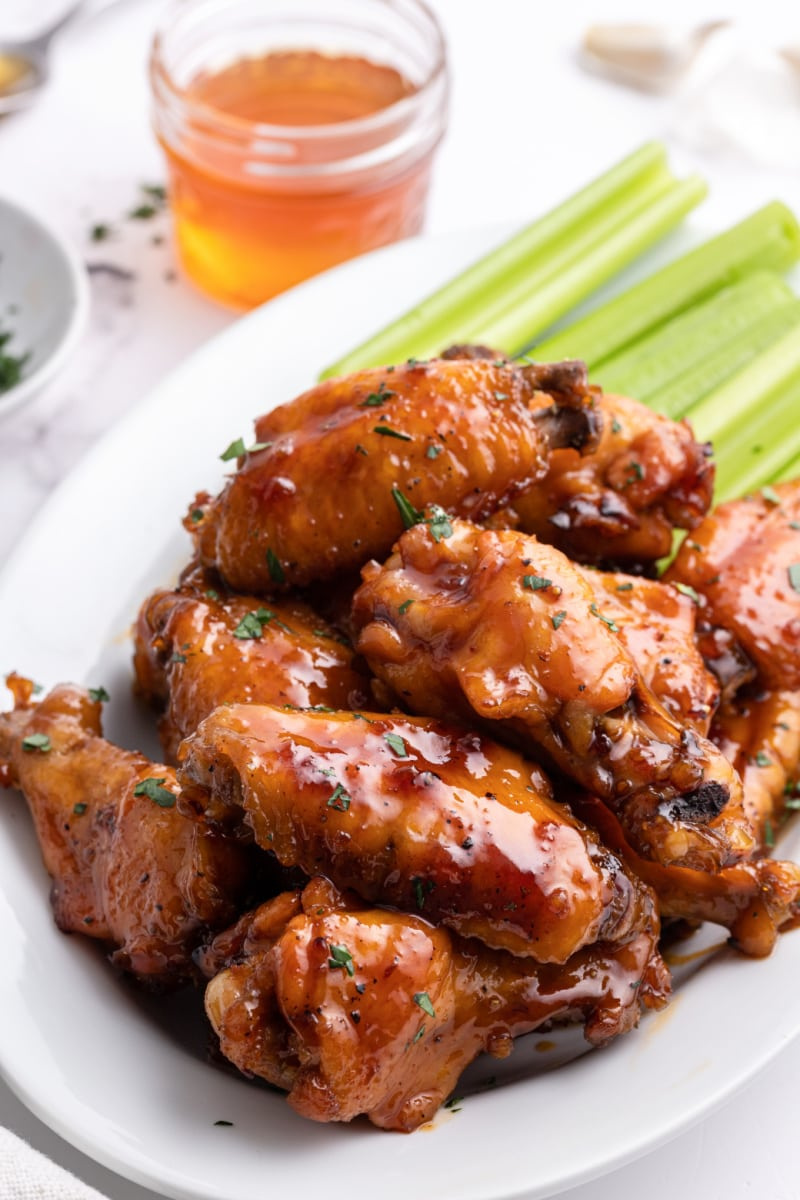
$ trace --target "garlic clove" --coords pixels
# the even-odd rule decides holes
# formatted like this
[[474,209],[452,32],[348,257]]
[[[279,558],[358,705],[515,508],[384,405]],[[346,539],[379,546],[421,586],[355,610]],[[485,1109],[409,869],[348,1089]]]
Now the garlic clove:
[[657,92],[669,89],[689,67],[707,40],[718,31],[730,23],[726,20],[717,20],[690,28],[672,27],[633,23],[594,25],[585,30],[581,51],[582,62],[587,68],[642,90]]

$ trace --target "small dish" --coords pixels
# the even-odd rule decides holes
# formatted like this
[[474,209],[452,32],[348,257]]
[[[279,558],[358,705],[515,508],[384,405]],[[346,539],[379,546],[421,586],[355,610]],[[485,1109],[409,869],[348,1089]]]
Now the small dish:
[[18,382],[0,393],[0,417],[29,400],[58,370],[76,344],[85,326],[89,304],[89,292],[86,274],[74,251],[41,218],[6,198],[0,196],[0,332],[13,334],[4,349],[5,354],[28,355]]

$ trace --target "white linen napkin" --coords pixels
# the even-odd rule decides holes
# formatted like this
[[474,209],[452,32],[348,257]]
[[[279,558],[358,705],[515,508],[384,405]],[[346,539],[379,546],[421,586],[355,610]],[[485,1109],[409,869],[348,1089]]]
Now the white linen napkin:
[[0,1199],[5,1200],[107,1200],[99,1192],[83,1183],[70,1173],[59,1167],[8,1130],[0,1127]]

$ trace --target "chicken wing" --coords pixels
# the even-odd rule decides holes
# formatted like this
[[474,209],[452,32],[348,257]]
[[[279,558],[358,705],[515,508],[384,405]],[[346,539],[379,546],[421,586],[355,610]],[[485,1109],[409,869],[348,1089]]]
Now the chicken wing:
[[235,919],[248,880],[247,857],[243,849],[187,820],[174,805],[177,789],[173,770],[110,744],[101,737],[100,702],[78,687],[59,685],[39,704],[28,708],[25,681],[11,679],[19,704],[13,712],[0,715],[0,783],[22,789],[32,814],[45,865],[53,881],[51,899],[58,928],[97,939],[109,947],[114,965],[147,983],[160,986],[176,985],[196,976],[191,953],[208,930],[221,928]]
[[258,703],[285,704],[303,708],[318,705],[341,709],[362,707],[369,692],[367,677],[357,669],[352,650],[334,628],[299,601],[287,600],[265,607],[257,597],[234,595],[209,573],[193,566],[184,574],[177,589],[156,592],[142,605],[136,627],[134,665],[138,690],[152,703],[164,709],[159,728],[168,761],[175,761],[181,740],[221,703]]
[[578,948],[598,940],[618,942],[640,926],[651,899],[578,821],[551,799],[549,784],[538,768],[474,732],[421,719],[362,714],[289,713],[264,706],[235,706],[216,710],[181,747],[182,804],[213,826],[234,833],[250,829],[259,845],[274,852],[281,864],[328,875],[340,888],[351,888],[368,901],[395,905],[497,947],[544,962],[565,962]]
[[546,476],[512,501],[517,527],[561,549],[573,559],[590,563],[609,563],[646,568],[671,552],[673,528],[693,529],[707,512],[712,498],[714,468],[709,445],[697,443],[687,422],[675,422],[626,397],[602,394],[596,400],[604,432],[596,449],[582,457],[568,447],[553,452]]
[[768,692],[759,688],[750,688],[725,701],[715,716],[710,736],[736,768],[742,778],[746,813],[759,832],[761,847],[771,847],[787,806],[796,807],[795,783],[800,775],[800,692]]
[[604,616],[616,626],[616,633],[645,681],[657,698],[675,719],[703,734],[707,733],[719,701],[720,687],[717,677],[710,672],[696,643],[697,603],[674,587],[640,577],[578,568],[597,596],[597,602]]
[[217,567],[230,585],[240,591],[271,592],[286,585],[304,585],[362,565],[372,556],[386,554],[415,508],[434,503],[481,519],[546,473],[550,451],[561,446],[590,447],[599,429],[583,365],[525,366],[484,361],[453,360],[411,361],[401,366],[364,371],[324,383],[257,420],[255,446],[240,459],[239,469],[216,500],[198,496],[190,524],[202,563]]
[[719,506],[684,542],[665,578],[693,587],[705,600],[704,614],[709,622],[734,633],[744,651],[757,668],[762,685],[773,690],[800,690],[800,481],[795,481]]
[[403,535],[387,565],[369,564],[354,602],[354,620],[362,628],[358,646],[376,675],[414,712],[479,720],[505,734],[603,799],[619,814],[627,835],[638,852],[658,862],[714,871],[752,853],[756,841],[743,813],[741,783],[730,764],[713,744],[669,715],[644,680],[587,578],[559,551],[515,531],[482,530],[468,522],[453,520],[446,530],[419,523]]
[[663,1007],[669,992],[668,974],[655,948],[655,923],[618,946],[593,946],[578,952],[565,966],[542,966],[452,935],[414,916],[367,907],[341,895],[324,879],[314,879],[304,891],[285,894],[241,921],[234,935],[223,934],[206,958],[206,969],[219,970],[233,956],[236,962],[213,977],[206,990],[206,1009],[224,1054],[245,1073],[261,1077],[289,1092],[288,1103],[302,1115],[318,1121],[349,1121],[363,1112],[378,1127],[409,1132],[431,1118],[450,1093],[464,1068],[483,1050],[503,1059],[512,1051],[512,1039],[555,1017],[578,1017],[585,1022],[585,1037],[598,1046],[635,1025],[642,1009]]

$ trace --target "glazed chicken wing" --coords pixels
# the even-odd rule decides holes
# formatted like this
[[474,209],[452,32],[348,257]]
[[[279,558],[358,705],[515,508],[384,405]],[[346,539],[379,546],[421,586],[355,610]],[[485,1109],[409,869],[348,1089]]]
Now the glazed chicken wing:
[[602,420],[602,436],[596,449],[582,457],[568,447],[553,452],[546,476],[512,502],[519,528],[562,550],[574,559],[585,562],[647,567],[671,552],[673,528],[693,529],[707,512],[712,498],[714,471],[709,446],[697,443],[687,422],[675,422],[626,397],[603,394],[596,401]]
[[763,685],[771,690],[800,690],[800,480],[771,488],[767,497],[762,493],[720,505],[684,542],[666,577],[692,587],[705,598],[704,614],[709,622],[733,633],[756,669]]
[[752,853],[756,841],[743,813],[741,782],[715,745],[672,717],[649,688],[620,637],[617,623],[604,612],[602,596],[561,552],[519,532],[485,530],[456,519],[444,529],[420,523],[405,533],[385,566],[369,564],[354,602],[354,619],[362,630],[358,645],[375,673],[409,709],[435,716],[481,719],[598,795],[616,811],[634,848],[655,861],[714,871]]
[[538,768],[474,732],[420,719],[361,714],[286,713],[270,707],[234,706],[215,711],[181,747],[182,802],[213,826],[234,833],[250,829],[259,845],[274,852],[281,864],[328,875],[337,886],[354,890],[367,901],[395,905],[497,947],[544,962],[563,962],[581,947],[598,940],[618,942],[640,926],[650,898],[578,821],[551,799],[549,785]]
[[362,565],[372,556],[387,554],[411,512],[434,503],[480,520],[546,473],[550,453],[559,446],[590,447],[599,429],[583,365],[525,366],[484,361],[438,360],[365,371],[325,382],[256,422],[256,447],[240,460],[239,469],[216,500],[199,497],[194,506],[192,528],[202,563],[217,567],[230,585],[240,591],[270,592],[285,585],[304,585]]
[[669,994],[668,974],[656,950],[656,923],[614,946],[595,945],[578,952],[565,966],[541,966],[451,934],[416,917],[393,911],[364,908],[360,902],[342,897],[326,880],[316,879],[302,892],[285,894],[244,919],[232,934],[222,935],[206,957],[206,970],[220,970],[232,955],[235,963],[214,976],[206,990],[206,1009],[224,1054],[242,1070],[289,1091],[288,1101],[300,1114],[318,1121],[349,1121],[363,1112],[379,1127],[409,1132],[431,1118],[450,1093],[464,1068],[482,1051],[504,1058],[512,1051],[512,1039],[555,1017],[580,1017],[589,1043],[599,1045],[636,1025],[641,1009],[661,1007]]
[[247,880],[247,858],[242,848],[217,836],[181,815],[175,804],[177,789],[173,770],[110,744],[101,737],[100,704],[80,688],[63,685],[54,689],[39,705],[27,707],[24,680],[10,681],[22,706],[0,716],[0,783],[22,789],[32,814],[46,867],[53,880],[51,899],[58,928],[97,939],[111,948],[113,964],[150,984],[163,986],[181,983],[195,976],[191,953],[202,937],[234,920]]
[[209,573],[195,567],[188,569],[176,589],[155,592],[142,606],[136,628],[134,661],[137,689],[151,702],[164,709],[159,728],[167,759],[175,761],[179,744],[219,705],[230,703],[284,704],[303,708],[318,705],[342,709],[363,706],[369,691],[367,679],[356,667],[352,650],[330,625],[298,600],[286,600],[266,606],[256,597],[234,595]]

